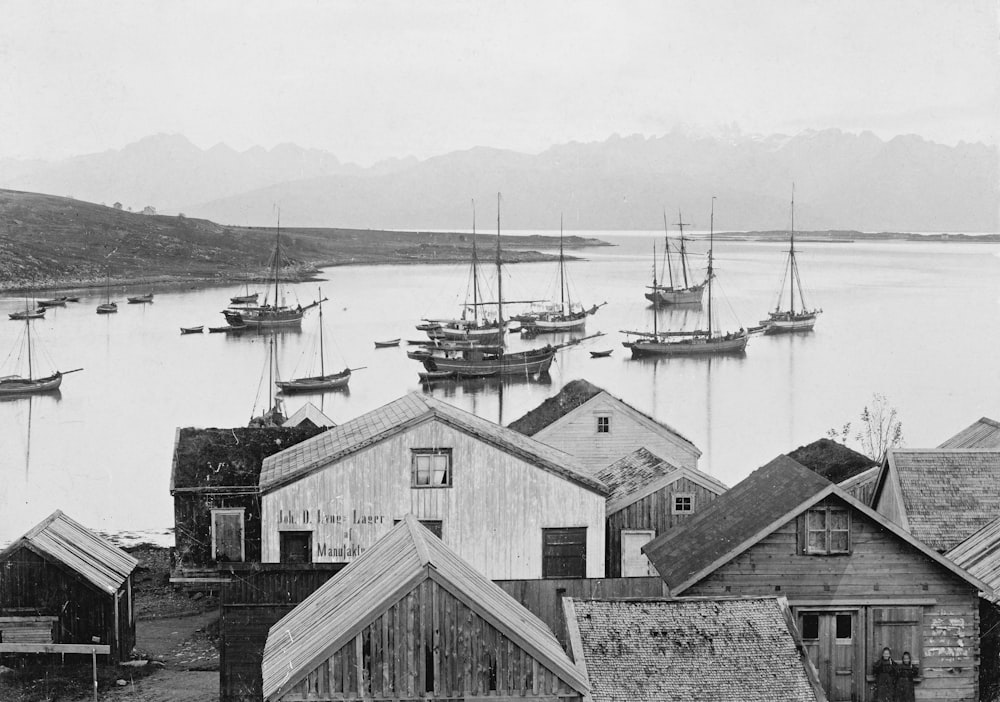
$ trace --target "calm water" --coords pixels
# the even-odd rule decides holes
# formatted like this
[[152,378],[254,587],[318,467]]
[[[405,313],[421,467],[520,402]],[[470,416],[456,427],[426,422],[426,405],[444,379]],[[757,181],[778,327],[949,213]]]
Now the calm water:
[[[621,344],[619,329],[652,329],[652,311],[641,295],[650,277],[650,243],[658,234],[585,233],[619,245],[583,251],[589,260],[569,264],[569,276],[587,304],[608,301],[587,327],[608,335],[558,353],[548,382],[444,384],[431,392],[491,420],[509,423],[575,378],[584,377],[679,429],[704,451],[700,467],[731,485],[771,458],[824,435],[828,429],[855,419],[874,392],[885,393],[899,410],[908,446],[933,446],[981,416],[1000,416],[1000,245],[904,243],[802,244],[799,260],[810,302],[825,309],[814,334],[752,338],[744,357],[632,361]],[[0,543],[15,537],[57,507],[94,528],[108,531],[165,529],[172,526],[172,503],[168,490],[175,428],[241,426],[266,405],[267,335],[179,335],[179,326],[222,325],[221,311],[235,287],[158,292],[154,305],[124,305],[124,296],[145,290],[116,290],[120,313],[101,317],[94,313],[103,291],[86,292],[78,305],[52,309],[35,328],[41,349],[62,369],[85,367],[85,371],[65,377],[61,394],[0,402]],[[421,317],[454,314],[468,287],[467,265],[354,267],[327,270],[323,290],[329,367],[367,366],[353,376],[349,392],[291,397],[285,404],[290,414],[309,399],[340,423],[419,388],[417,363],[405,358],[406,347],[374,350],[373,340],[421,337],[413,326]],[[723,242],[715,248],[722,293],[720,320],[725,327],[756,324],[774,304],[784,261],[785,244]],[[300,332],[277,335],[281,377],[306,374],[315,344],[318,315],[309,312]],[[555,287],[554,263],[513,265],[505,270],[505,298],[535,298]],[[11,371],[9,353],[23,327],[5,317],[24,302],[0,297],[0,375]],[[660,311],[660,327],[698,320],[698,311]],[[315,299],[316,282],[289,288],[302,303]],[[612,358],[591,359],[587,350],[614,347]]]

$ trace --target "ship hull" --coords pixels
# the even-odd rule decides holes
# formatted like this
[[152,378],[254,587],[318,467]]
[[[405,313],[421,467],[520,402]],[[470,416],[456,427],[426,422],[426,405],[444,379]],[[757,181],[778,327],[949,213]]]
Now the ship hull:
[[62,373],[58,372],[48,377],[37,379],[24,379],[15,377],[0,379],[0,395],[22,395],[46,392],[55,390],[60,387],[62,379]]
[[352,374],[348,371],[332,375],[298,379],[287,381],[278,381],[276,384],[283,393],[301,393],[318,392],[347,387]]
[[657,286],[645,294],[646,299],[656,305],[700,304],[703,296],[704,284],[688,288],[675,289]]
[[703,337],[697,338],[686,338],[675,341],[641,340],[630,342],[623,342],[623,346],[631,350],[633,357],[668,356],[697,356],[721,354],[735,354],[744,352],[750,336],[745,332],[728,338],[724,336],[708,339]]
[[473,358],[434,356],[417,359],[422,361],[426,370],[430,372],[448,372],[459,378],[519,376],[547,372],[550,367],[556,351],[555,347],[548,346],[541,349],[520,352],[506,353],[499,357]]
[[537,319],[525,324],[527,328],[532,328],[539,333],[554,332],[577,331],[585,330],[586,324],[586,316],[575,319],[555,319],[551,320]]
[[501,341],[504,331],[496,327],[478,328],[459,328],[442,326],[427,331],[429,338],[433,339],[451,341],[474,341],[484,344],[497,344]]
[[813,330],[817,320],[816,314],[804,314],[800,315],[777,317],[772,317],[764,322],[764,334],[771,335],[786,333],[808,332]]

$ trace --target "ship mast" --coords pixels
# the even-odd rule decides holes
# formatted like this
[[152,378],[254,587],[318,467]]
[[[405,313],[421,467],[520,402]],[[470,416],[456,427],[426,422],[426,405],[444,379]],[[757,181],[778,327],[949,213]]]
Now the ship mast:
[[501,350],[505,345],[504,323],[503,314],[501,252],[500,225],[500,211],[501,195],[498,191],[497,200],[497,235],[496,258],[497,280],[497,291],[498,327],[500,331],[500,342]]
[[321,371],[320,375],[321,377],[325,376],[324,354],[323,331],[322,295],[321,288],[318,288],[318,296],[319,304],[318,302],[319,312],[320,342],[320,359]]
[[473,222],[472,258],[473,290],[474,303],[473,307],[475,328],[479,326],[478,313],[479,302],[478,301],[478,258],[476,244],[476,222],[475,201],[473,198],[472,202]]
[[795,297],[795,288],[797,279],[794,246],[794,182],[793,184],[791,203],[791,225],[790,238],[789,263],[791,276],[790,287],[790,312],[794,315],[795,307],[794,301]]
[[277,214],[276,242],[274,262],[274,283],[275,289],[274,308],[276,309],[280,306],[279,299],[278,272],[280,257],[280,208]]
[[708,339],[711,340],[712,336],[712,280],[714,276],[713,267],[714,228],[714,202],[717,197],[713,196],[712,201],[710,220],[710,245],[708,259],[707,278],[708,276]]
[[565,295],[565,279],[564,270],[565,266],[564,259],[563,230],[563,215],[561,212],[560,217],[560,251],[559,255],[560,267],[560,287],[561,309],[563,315],[567,315]]
[[31,325],[29,317],[25,319],[26,326],[28,366],[28,379],[32,381],[33,377],[32,352],[32,347],[30,331]]
[[685,239],[683,231],[683,227],[687,224],[682,222],[681,211],[678,209],[678,221],[677,225],[680,231],[680,251],[683,277],[685,290],[689,287],[687,257]]
[[670,284],[670,288],[674,289],[674,282],[672,272],[672,264],[669,251],[669,246],[668,225],[664,208],[663,214],[665,238],[665,262],[664,264],[668,273]]

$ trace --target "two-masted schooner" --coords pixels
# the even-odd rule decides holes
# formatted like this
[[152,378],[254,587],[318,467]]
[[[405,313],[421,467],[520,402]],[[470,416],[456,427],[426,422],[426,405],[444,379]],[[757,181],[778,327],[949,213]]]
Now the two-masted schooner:
[[[775,308],[762,323],[764,334],[773,334],[812,331],[822,309],[809,309],[806,305],[801,283],[795,251],[794,206],[794,186],[793,189],[791,207],[790,245],[785,269]],[[789,303],[788,308],[782,309],[786,281],[788,283]]]
[[657,327],[657,317],[654,309],[654,330],[650,332],[620,330],[625,334],[640,338],[623,342],[623,346],[630,349],[634,357],[673,355],[702,355],[732,353],[743,353],[749,340],[749,332],[742,327],[735,331],[721,331],[715,328],[713,321],[713,280],[715,276],[713,263],[714,243],[714,196],[712,202],[710,237],[706,283],[707,291],[707,329],[690,331],[680,330],[659,331]]
[[644,297],[657,306],[666,305],[701,304],[704,288],[706,287],[707,279],[697,283],[693,283],[694,275],[690,270],[686,245],[687,239],[684,235],[684,222],[678,209],[679,247],[680,264],[679,279],[675,281],[674,268],[670,253],[671,245],[665,211],[663,216],[665,240],[664,245],[664,260],[659,282],[657,280],[655,244],[653,255],[653,283]]

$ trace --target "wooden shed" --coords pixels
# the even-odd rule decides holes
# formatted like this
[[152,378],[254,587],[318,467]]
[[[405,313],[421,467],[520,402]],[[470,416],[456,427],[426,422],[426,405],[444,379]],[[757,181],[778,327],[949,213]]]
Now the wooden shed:
[[692,518],[727,488],[722,482],[694,468],[673,466],[645,448],[641,448],[598,472],[598,476],[612,491],[606,502],[606,574],[608,578],[627,577],[640,577],[657,574],[641,549],[644,544]]
[[979,593],[994,597],[991,588],[895,524],[812,471],[781,455],[721,496],[687,524],[644,547],[674,597],[711,597],[781,595],[788,598],[804,642],[830,700],[835,702],[873,699],[865,677],[884,646],[889,646],[897,659],[907,650],[919,665],[924,680],[917,687],[917,699],[978,700],[980,629]]
[[674,466],[696,468],[701,452],[695,445],[675,428],[640,411],[623,400],[584,380],[574,380],[564,386],[557,394],[509,425],[512,429],[577,457],[587,469],[596,472],[639,449],[644,447]]
[[135,644],[135,626],[132,593],[132,573],[138,563],[136,559],[57,510],[0,553],[0,643],[10,650],[17,650],[16,644],[96,644],[109,646],[112,660],[127,659]]
[[567,655],[546,625],[457,555],[410,515],[376,544],[269,629],[262,665],[263,693],[266,702],[309,700],[425,699],[506,699],[581,700],[590,691],[584,676]]
[[412,393],[265,459],[261,473],[262,562],[352,562],[408,514],[414,515],[456,552],[491,579],[603,577],[604,567],[606,486],[571,455],[424,394]]

